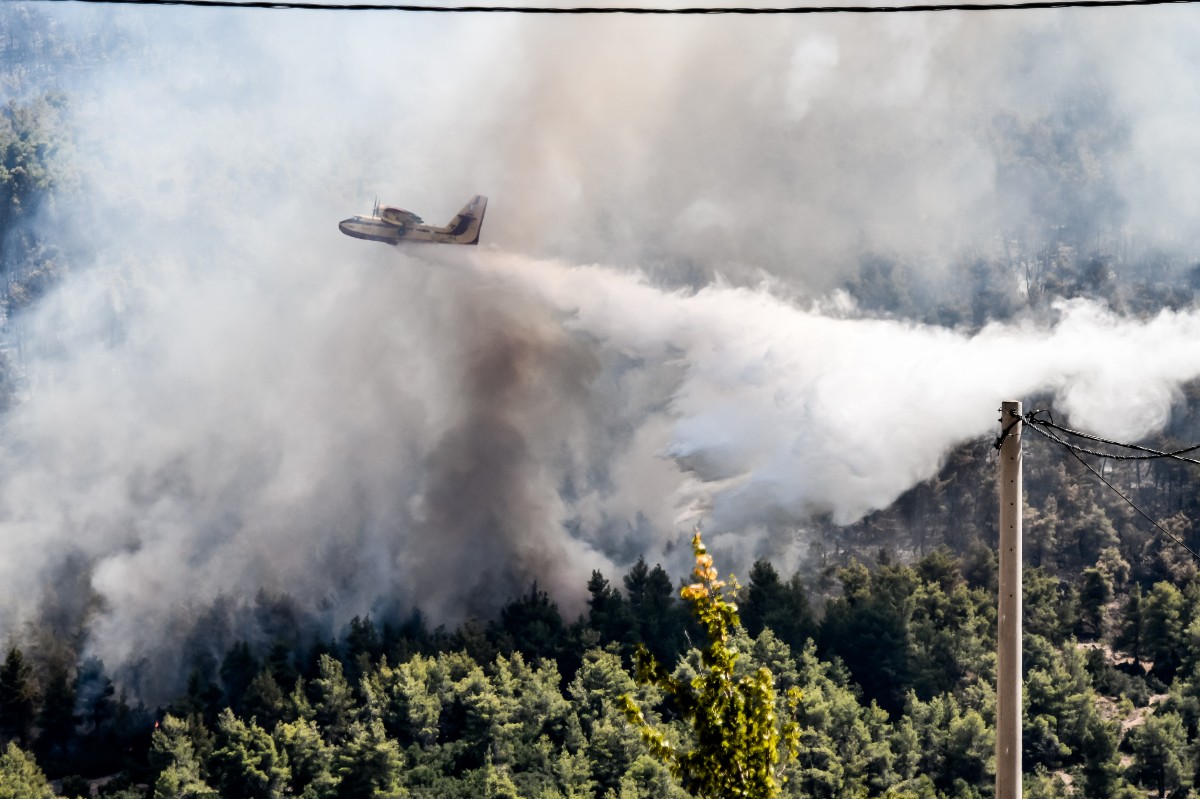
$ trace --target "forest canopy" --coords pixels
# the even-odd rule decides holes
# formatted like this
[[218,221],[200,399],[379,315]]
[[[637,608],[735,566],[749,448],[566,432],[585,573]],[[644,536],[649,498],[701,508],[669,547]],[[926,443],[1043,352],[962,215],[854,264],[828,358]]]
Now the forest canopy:
[[[576,192],[590,233],[577,237],[616,262],[645,263],[645,277],[566,258],[580,242],[538,239],[540,262],[503,252],[476,273],[411,254],[334,269],[307,223],[341,198],[319,169],[327,135],[349,141],[356,160],[385,159],[394,137],[323,128],[286,70],[170,73],[192,101],[165,150],[141,152],[158,134],[127,122],[117,143],[151,165],[129,180],[149,196],[102,201],[96,175],[123,177],[130,160],[100,170],[76,145],[104,120],[75,116],[89,98],[68,88],[77,74],[134,63],[144,77],[162,66],[134,25],[73,26],[19,4],[0,7],[0,303],[0,393],[6,490],[0,503],[11,576],[45,589],[0,613],[0,798],[99,795],[114,799],[452,797],[623,799],[699,796],[974,799],[993,796],[997,514],[991,437],[960,438],[889,504],[858,496],[863,469],[842,468],[838,499],[778,490],[799,463],[819,483],[827,463],[804,460],[826,432],[788,440],[779,407],[844,409],[824,392],[845,373],[821,376],[811,397],[771,378],[789,368],[786,339],[756,340],[755,316],[866,327],[903,342],[906,330],[958,346],[999,327],[1041,335],[1081,306],[1109,326],[1183,318],[1197,307],[1200,254],[1129,229],[1116,161],[1136,139],[1119,103],[1091,82],[1059,87],[1048,102],[971,121],[986,131],[996,194],[1029,199],[1027,217],[925,263],[922,250],[879,243],[893,217],[827,228],[865,243],[837,250],[838,270],[811,279],[825,293],[749,288],[769,263],[803,261],[825,216],[784,178],[821,117],[798,105],[758,131],[769,146],[680,148],[688,126],[654,114],[664,103],[638,96],[654,126],[601,136],[583,153],[574,126],[542,150],[506,124],[529,103],[521,79],[488,142],[501,156],[522,155],[507,187]],[[1024,753],[1027,797],[1191,797],[1200,789],[1200,574],[1196,561],[1062,450],[1030,437],[1025,448]],[[1192,463],[1098,460],[1098,471],[1187,546],[1200,551],[1200,507]],[[656,173],[621,189],[592,172],[546,180],[530,161],[619,172],[618,145],[648,148],[633,161],[686,166],[747,207],[746,230],[723,236],[727,208],[676,175]],[[736,79],[736,63],[693,52],[680,100],[704,134],[719,127],[707,97],[770,106]],[[691,578],[672,572],[686,543],[655,495],[672,478],[671,490],[717,485],[693,505],[726,522]],[[1142,443],[1169,452],[1200,443],[1200,381],[1169,382],[1162,422]],[[559,230],[556,201],[512,201],[508,231]],[[164,638],[102,659],[97,642],[113,627]],[[622,206],[621,198],[662,189],[689,195],[670,209]],[[888,421],[906,430],[948,411],[937,397]],[[843,161],[863,134],[825,105]],[[742,746],[745,781],[709,768],[726,746]],[[176,43],[222,53],[219,31],[198,24]],[[181,339],[127,323],[140,311],[190,332]],[[316,138],[285,140],[292,107],[301,108]],[[786,64],[831,60],[823,40],[808,41]],[[712,560],[743,558],[744,585],[723,581]],[[746,462],[761,454],[781,470],[744,483]],[[112,224],[127,249],[104,249],[97,220]],[[41,428],[16,414],[50,398]],[[490,149],[444,134],[451,155]],[[875,444],[851,422],[858,442],[815,451],[826,454]],[[705,103],[694,101],[692,68],[704,66]],[[141,615],[114,616],[113,606],[135,594]],[[297,406],[307,413],[286,430],[271,425]],[[388,107],[397,69],[371,104]],[[684,320],[673,335],[660,334],[669,310]],[[749,303],[731,322],[720,312],[735,299]],[[232,99],[262,116],[225,116]],[[272,250],[262,261],[242,260],[242,248]],[[1027,406],[1053,408],[1059,396],[1033,396]],[[744,173],[758,175],[750,189],[725,183]],[[737,121],[723,146],[754,126]],[[233,161],[221,144],[248,141]],[[162,559],[121,571],[152,551]],[[198,417],[194,438],[175,434]],[[862,198],[835,194],[853,211]]]

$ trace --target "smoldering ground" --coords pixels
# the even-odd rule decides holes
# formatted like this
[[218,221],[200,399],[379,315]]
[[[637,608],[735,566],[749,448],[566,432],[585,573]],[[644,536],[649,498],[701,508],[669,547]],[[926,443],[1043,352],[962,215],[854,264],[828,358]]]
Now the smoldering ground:
[[[82,189],[45,209],[39,229],[72,256],[69,276],[7,326],[24,382],[0,435],[2,628],[13,635],[44,609],[48,584],[66,595],[54,612],[85,633],[81,643],[153,699],[172,689],[198,649],[219,650],[233,635],[268,638],[300,617],[334,630],[355,614],[419,605],[437,622],[490,613],[535,580],[574,614],[591,568],[616,578],[635,558],[670,559],[672,543],[702,521],[741,569],[758,553],[795,556],[812,511],[850,521],[932,474],[950,446],[991,430],[1001,398],[1053,391],[1078,424],[1130,438],[1166,421],[1179,384],[1200,372],[1196,313],[1185,309],[1130,319],[1083,301],[1043,307],[1036,316],[956,330],[865,313],[837,289],[858,279],[864,256],[883,254],[907,265],[913,297],[969,290],[962,253],[993,253],[999,238],[1076,246],[1116,239],[1177,252],[1188,248],[1190,142],[1180,135],[1200,108],[1184,81],[1192,19],[1175,9],[850,20],[548,20],[139,9],[111,17],[58,5],[49,10],[66,36],[116,24],[137,47],[55,78],[70,95]],[[375,194],[441,223],[475,192],[492,197],[480,248],[386,248],[340,236],[336,220],[368,209]],[[1120,418],[1098,411],[1115,396],[1124,404]],[[1172,77],[1151,83],[1146,62]],[[1005,290],[1018,295],[1019,262]]]

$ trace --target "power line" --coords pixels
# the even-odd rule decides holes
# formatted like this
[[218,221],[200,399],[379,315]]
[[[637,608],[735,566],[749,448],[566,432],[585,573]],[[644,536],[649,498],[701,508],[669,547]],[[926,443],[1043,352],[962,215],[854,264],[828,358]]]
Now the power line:
[[[1200,563],[1200,554],[1187,545],[1183,540],[1163,527],[1160,523],[1144,511],[1084,459],[1078,447],[1063,440],[1041,428],[1045,423],[1040,420],[1029,423],[1030,428],[1052,441],[1064,447],[1090,472],[1102,482],[1159,531],[1189,553],[1196,561]],[[1027,418],[1034,414],[1026,414],[1026,421],[1031,421]]]
[[1035,415],[1044,411],[1033,411],[1025,415],[1024,421],[1032,426],[1053,429],[1068,435],[1113,446],[1146,453],[1142,455],[1125,455],[1091,449],[1054,437],[1055,441],[1078,452],[1119,461],[1165,459],[1172,459],[1200,466],[1200,459],[1181,457],[1186,453],[1200,450],[1200,444],[1168,452],[1158,450],[1140,445],[1118,442],[1058,425],[1051,420],[1038,419]]
[[1200,0],[1035,0],[1031,2],[1003,3],[956,3],[889,6],[801,6],[779,7],[557,7],[511,6],[444,6],[382,3],[343,3],[291,2],[284,0],[28,0],[32,2],[84,3],[106,5],[175,6],[278,10],[365,11],[451,13],[506,13],[552,15],[606,15],[619,14],[642,15],[759,15],[848,13],[857,14],[952,11],[989,11],[1140,6],[1196,3]]

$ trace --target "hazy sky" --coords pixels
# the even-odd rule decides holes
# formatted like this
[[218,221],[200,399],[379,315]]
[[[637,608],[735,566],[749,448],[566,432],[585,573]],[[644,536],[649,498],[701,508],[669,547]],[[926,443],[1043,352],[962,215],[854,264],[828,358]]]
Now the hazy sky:
[[[0,580],[14,587],[0,621],[10,632],[37,611],[48,577],[69,557],[87,565],[80,589],[97,595],[87,646],[111,665],[138,666],[144,692],[168,689],[198,622],[220,598],[241,635],[255,632],[239,612],[261,591],[286,594],[335,629],[353,615],[419,603],[437,622],[490,613],[535,580],[574,615],[593,567],[616,582],[638,555],[678,565],[677,545],[698,522],[720,539],[738,570],[761,553],[795,560],[814,509],[848,523],[933,474],[950,447],[993,430],[1000,400],[1051,391],[1076,423],[1123,437],[1143,436],[1167,419],[1180,382],[1200,374],[1200,316],[1190,310],[1133,320],[1081,301],[971,331],[869,316],[841,290],[870,253],[897,259],[924,286],[956,285],[965,253],[995,254],[1004,235],[1041,230],[1054,214],[1170,250],[1189,246],[1200,166],[1197,11],[1189,7],[855,17],[594,18],[91,8],[32,6],[72,36],[115,25],[131,42],[121,56],[54,78],[71,96],[83,190],[42,215],[47,230],[78,253],[67,280],[19,321],[28,390],[0,427]],[[475,192],[491,197],[480,247],[392,247],[342,237],[336,223],[381,199],[443,223]],[[1119,427],[1105,417],[1114,400],[1127,409]]]

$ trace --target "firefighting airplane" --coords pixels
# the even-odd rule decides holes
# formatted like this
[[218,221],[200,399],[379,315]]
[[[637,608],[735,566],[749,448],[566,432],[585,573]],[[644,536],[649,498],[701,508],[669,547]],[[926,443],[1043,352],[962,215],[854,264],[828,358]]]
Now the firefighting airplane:
[[446,226],[426,225],[421,218],[412,212],[396,207],[376,205],[371,217],[358,215],[340,222],[338,227],[344,234],[356,238],[393,244],[410,241],[472,245],[477,245],[487,203],[487,196],[475,195]]

